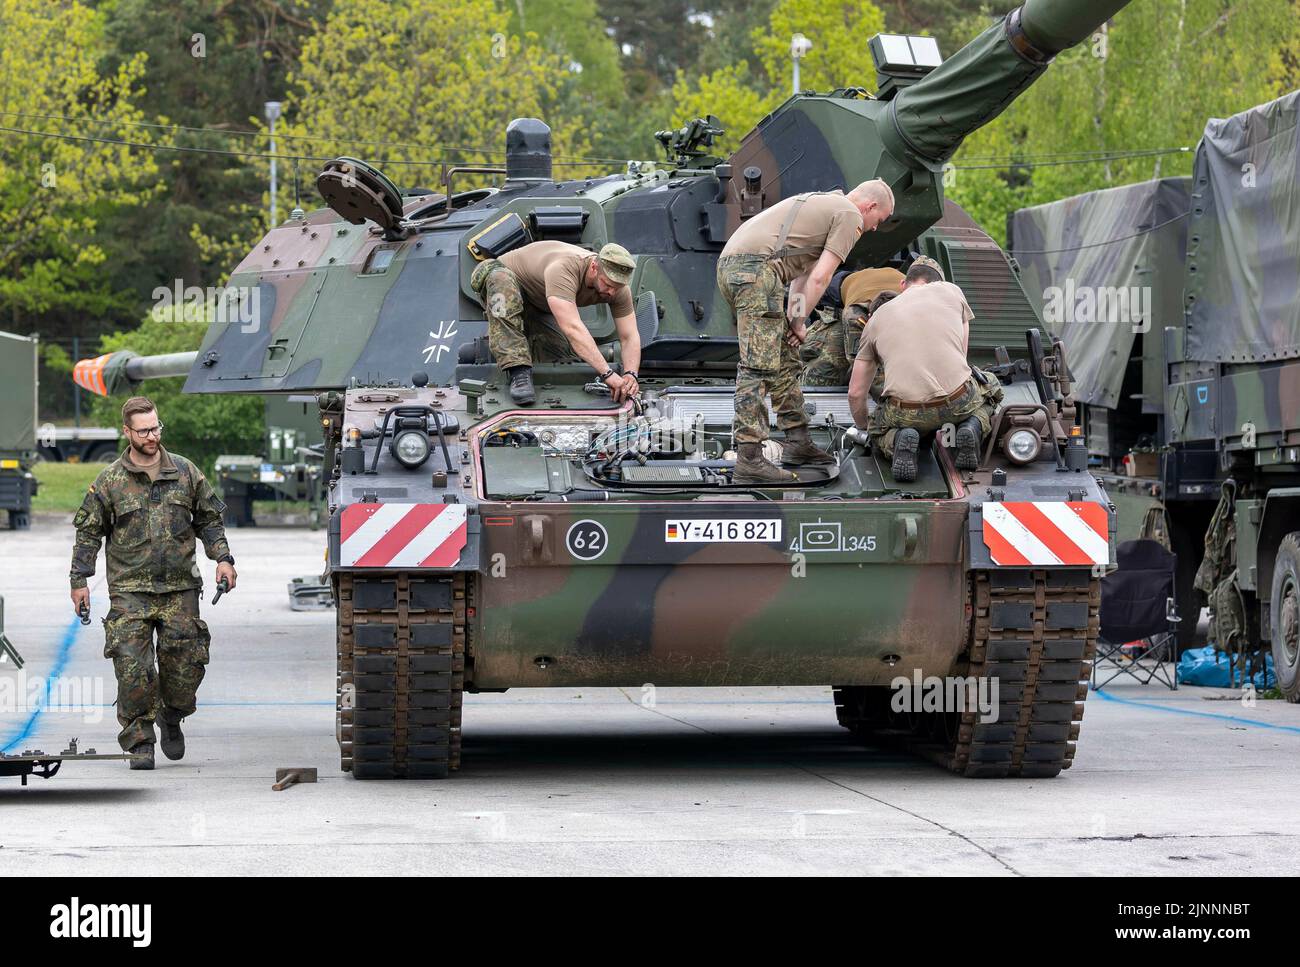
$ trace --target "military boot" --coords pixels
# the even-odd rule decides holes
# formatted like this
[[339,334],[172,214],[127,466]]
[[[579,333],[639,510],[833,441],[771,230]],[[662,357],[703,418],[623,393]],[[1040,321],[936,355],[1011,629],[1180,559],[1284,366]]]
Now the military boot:
[[897,430],[894,443],[891,472],[895,482],[914,482],[917,476],[917,458],[920,440],[918,430],[910,428]]
[[181,717],[169,709],[165,709],[161,717],[161,745],[164,755],[170,760],[179,760],[183,758],[185,751],[185,742],[183,733],[180,726]]
[[955,463],[956,467],[961,470],[972,471],[978,468],[980,460],[981,433],[980,424],[977,418],[973,416],[968,418],[958,427],[955,438],[957,453]]
[[140,742],[127,751],[133,755],[143,755],[144,758],[130,760],[129,766],[130,770],[151,770],[155,769],[154,746],[153,742]]
[[793,427],[786,432],[782,450],[782,463],[789,465],[819,464],[826,465],[835,463],[835,456],[813,444],[807,426]]
[[797,481],[797,475],[789,471],[781,469],[763,457],[761,443],[743,443],[738,445],[738,456],[733,475],[733,483],[743,485],[776,485],[787,484]]
[[517,404],[526,406],[535,403],[535,393],[532,375],[532,367],[524,365],[509,368],[510,381],[509,392],[511,397]]

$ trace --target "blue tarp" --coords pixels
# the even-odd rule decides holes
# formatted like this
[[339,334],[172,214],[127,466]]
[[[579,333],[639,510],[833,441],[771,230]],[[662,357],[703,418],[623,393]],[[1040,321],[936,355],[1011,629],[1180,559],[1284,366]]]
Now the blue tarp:
[[[1186,685],[1227,688],[1240,686],[1242,673],[1233,669],[1231,659],[1211,646],[1184,650],[1177,668],[1177,680],[1180,685]],[[1272,656],[1266,653],[1264,669],[1256,672],[1253,677],[1253,683],[1257,690],[1276,686]]]

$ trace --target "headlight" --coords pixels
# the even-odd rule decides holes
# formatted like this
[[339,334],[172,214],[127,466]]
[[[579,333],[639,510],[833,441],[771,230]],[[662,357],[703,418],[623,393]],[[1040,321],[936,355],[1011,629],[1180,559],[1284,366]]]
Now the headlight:
[[395,458],[406,467],[413,469],[423,464],[431,452],[426,430],[407,430],[397,434],[391,446],[391,451]]
[[1023,465],[1030,463],[1037,459],[1041,446],[1041,440],[1036,430],[1022,428],[1005,435],[1003,442],[1003,449],[1008,458],[1015,463]]

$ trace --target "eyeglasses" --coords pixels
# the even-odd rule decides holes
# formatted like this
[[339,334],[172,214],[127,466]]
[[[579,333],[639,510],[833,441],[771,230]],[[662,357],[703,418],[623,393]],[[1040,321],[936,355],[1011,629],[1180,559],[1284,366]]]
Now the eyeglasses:
[[142,429],[136,429],[129,427],[126,428],[135,435],[143,437],[156,437],[160,438],[166,425],[160,423],[154,426]]

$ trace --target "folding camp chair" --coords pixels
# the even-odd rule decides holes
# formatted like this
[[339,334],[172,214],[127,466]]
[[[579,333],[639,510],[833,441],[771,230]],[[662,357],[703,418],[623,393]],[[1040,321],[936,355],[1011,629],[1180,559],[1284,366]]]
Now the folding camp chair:
[[[1101,580],[1100,633],[1092,673],[1092,688],[1099,691],[1120,675],[1128,675],[1141,684],[1157,681],[1172,689],[1177,689],[1177,628],[1181,619],[1176,610],[1174,591],[1177,557],[1154,540],[1135,540],[1119,544],[1116,553],[1118,569]],[[1109,675],[1099,682],[1099,669],[1104,661],[1110,664]]]

